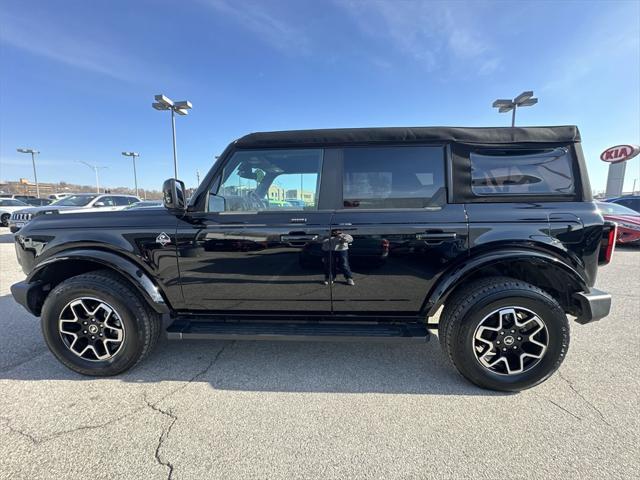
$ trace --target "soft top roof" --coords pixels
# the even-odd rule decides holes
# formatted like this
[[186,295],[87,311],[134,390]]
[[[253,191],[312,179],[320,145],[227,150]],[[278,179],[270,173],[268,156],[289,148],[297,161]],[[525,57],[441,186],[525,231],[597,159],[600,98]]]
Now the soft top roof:
[[328,129],[261,132],[251,133],[236,140],[235,146],[239,148],[309,146],[343,145],[350,144],[432,142],[454,142],[474,144],[552,143],[567,143],[580,142],[580,135],[577,126],[547,126],[545,127],[405,127]]

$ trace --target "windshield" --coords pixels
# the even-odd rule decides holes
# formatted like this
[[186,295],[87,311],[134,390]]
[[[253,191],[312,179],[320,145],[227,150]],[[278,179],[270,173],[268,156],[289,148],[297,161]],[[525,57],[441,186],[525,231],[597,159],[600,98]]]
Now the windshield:
[[621,205],[614,203],[609,203],[599,202],[598,205],[599,210],[604,214],[617,215],[621,215],[640,216],[640,213]]
[[0,206],[29,206],[29,205],[19,200],[13,199],[0,199]]
[[60,200],[54,203],[57,206],[85,206],[97,197],[97,195],[73,195]]

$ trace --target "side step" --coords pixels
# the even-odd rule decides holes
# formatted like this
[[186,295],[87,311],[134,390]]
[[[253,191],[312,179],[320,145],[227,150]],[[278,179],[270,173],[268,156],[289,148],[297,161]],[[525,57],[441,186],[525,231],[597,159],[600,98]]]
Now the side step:
[[394,323],[300,322],[276,322],[236,321],[231,322],[215,321],[191,321],[178,319],[167,328],[167,339],[172,340],[190,340],[194,339],[213,340],[259,340],[326,341],[338,342],[342,341],[415,342],[425,342],[429,340],[429,333],[424,324],[412,323]]

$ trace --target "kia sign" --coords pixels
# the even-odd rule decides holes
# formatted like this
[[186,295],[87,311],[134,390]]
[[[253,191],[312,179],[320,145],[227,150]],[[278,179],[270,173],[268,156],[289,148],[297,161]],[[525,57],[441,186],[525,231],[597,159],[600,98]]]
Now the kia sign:
[[619,145],[608,148],[600,155],[600,160],[610,163],[614,163],[623,162],[628,160],[634,157],[640,153],[640,146],[634,145]]

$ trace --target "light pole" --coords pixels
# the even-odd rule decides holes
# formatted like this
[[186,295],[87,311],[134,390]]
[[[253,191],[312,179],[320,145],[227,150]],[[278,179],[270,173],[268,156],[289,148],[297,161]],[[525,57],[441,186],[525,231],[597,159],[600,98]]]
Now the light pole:
[[37,176],[35,160],[35,155],[41,153],[38,151],[33,149],[27,148],[19,148],[16,150],[20,153],[30,153],[32,158],[32,162],[34,175],[34,178],[36,186],[36,195],[38,198],[40,197],[39,184]]
[[152,107],[157,110],[171,110],[171,117],[173,141],[174,174],[174,176],[177,180],[178,175],[177,170],[177,152],[176,141],[175,118],[175,112],[182,116],[187,115],[192,106],[191,102],[187,101],[182,101],[176,102],[161,94],[155,96],[156,102],[152,103]]
[[135,192],[136,197],[138,197],[138,186],[137,182],[136,161],[136,157],[140,157],[139,153],[135,152],[122,152],[122,155],[125,156],[131,157],[133,161],[134,176]]
[[523,92],[512,100],[508,99],[498,99],[493,102],[492,107],[498,108],[499,113],[504,113],[512,111],[512,118],[511,127],[515,126],[516,109],[519,107],[523,107],[535,105],[538,101],[538,99],[533,97],[533,91],[526,91]]
[[85,165],[94,170],[96,181],[96,190],[98,194],[100,193],[99,180],[98,170],[101,169],[105,169],[108,167],[94,165],[84,161],[79,161],[79,163],[81,163]]

